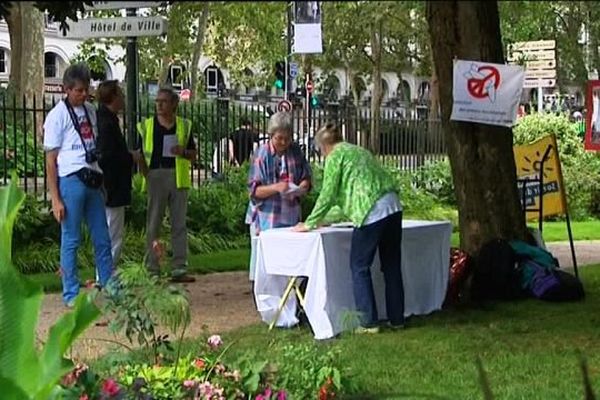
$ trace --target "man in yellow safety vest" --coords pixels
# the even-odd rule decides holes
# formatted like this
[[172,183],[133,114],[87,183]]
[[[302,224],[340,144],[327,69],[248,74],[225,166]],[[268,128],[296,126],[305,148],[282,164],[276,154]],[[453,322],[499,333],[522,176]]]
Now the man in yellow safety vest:
[[148,197],[147,220],[147,254],[149,272],[156,274],[160,273],[159,261],[156,246],[167,205],[170,213],[172,248],[173,252],[171,280],[175,282],[192,282],[196,280],[187,274],[187,234],[186,221],[188,190],[191,186],[191,164],[196,158],[196,146],[191,133],[191,122],[176,116],[179,98],[176,92],[169,88],[163,88],[158,91],[156,99],[156,115],[138,123],[137,129],[141,137],[141,144],[147,171],[146,182]]

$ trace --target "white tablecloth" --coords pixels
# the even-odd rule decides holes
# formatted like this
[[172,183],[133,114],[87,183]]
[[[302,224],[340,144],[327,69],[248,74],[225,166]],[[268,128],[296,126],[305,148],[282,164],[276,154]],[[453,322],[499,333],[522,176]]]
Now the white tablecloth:
[[[251,268],[254,275],[256,304],[263,321],[270,323],[273,319],[289,276],[308,276],[305,311],[316,339],[330,338],[345,330],[355,327],[358,321],[351,317],[355,310],[349,257],[351,244],[352,228],[327,227],[306,233],[295,233],[289,228],[274,229],[262,232],[255,240],[256,251],[254,264]],[[426,314],[441,309],[448,284],[450,239],[452,228],[450,222],[404,220],[403,225],[402,254],[402,265],[405,299],[405,316]],[[386,318],[384,282],[377,254],[371,271],[380,320]],[[276,326],[289,327],[299,323],[295,316],[296,300],[292,292]]]

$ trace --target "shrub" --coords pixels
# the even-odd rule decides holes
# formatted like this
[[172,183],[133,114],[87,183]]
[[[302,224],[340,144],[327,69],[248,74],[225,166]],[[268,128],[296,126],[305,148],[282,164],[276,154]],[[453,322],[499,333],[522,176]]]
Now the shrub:
[[7,124],[0,127],[0,148],[2,152],[0,156],[3,160],[0,164],[5,171],[10,170],[16,170],[21,178],[25,176],[31,177],[35,176],[44,177],[44,170],[45,158],[42,141],[36,137],[32,130],[23,131],[20,127],[15,128],[12,124]]
[[588,218],[592,216],[600,216],[597,201],[600,196],[600,158],[598,154],[586,152],[583,147],[575,125],[569,122],[568,117],[546,114],[533,114],[520,119],[514,130],[514,139],[515,145],[530,143],[552,133],[556,134],[567,198],[568,206],[571,218],[575,220]]

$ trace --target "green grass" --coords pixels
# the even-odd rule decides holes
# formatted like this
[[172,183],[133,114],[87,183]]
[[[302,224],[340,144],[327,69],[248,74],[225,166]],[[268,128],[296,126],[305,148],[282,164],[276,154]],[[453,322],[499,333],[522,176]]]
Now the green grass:
[[[397,332],[385,331],[377,335],[353,335],[346,332],[336,339],[315,343],[322,351],[333,348],[340,350],[339,365],[352,384],[353,391],[339,398],[369,399],[482,399],[475,360],[479,357],[482,361],[496,399],[583,399],[582,377],[579,366],[580,353],[587,358],[592,386],[600,393],[600,329],[600,265],[581,268],[581,274],[586,290],[586,298],[583,302],[565,303],[550,303],[534,300],[491,304],[481,308],[460,308],[441,311],[431,315],[411,318],[407,329]],[[315,342],[308,327],[268,331],[265,323],[252,326],[223,334],[225,344],[234,343],[225,357],[225,362],[231,362],[241,355],[251,353],[255,358],[277,363],[284,345]],[[184,341],[184,353],[198,351],[199,339]],[[94,367],[102,370],[113,356],[108,356],[93,363]]]

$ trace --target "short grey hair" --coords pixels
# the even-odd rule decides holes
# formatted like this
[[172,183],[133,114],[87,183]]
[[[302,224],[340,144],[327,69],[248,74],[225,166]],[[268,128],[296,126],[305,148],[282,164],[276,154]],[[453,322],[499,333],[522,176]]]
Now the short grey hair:
[[268,132],[271,137],[278,131],[283,131],[292,136],[293,134],[293,121],[291,113],[287,112],[278,112],[271,116],[269,121]]
[[163,86],[165,87],[162,87],[158,90],[157,95],[162,93],[168,95],[172,104],[177,104],[179,101],[179,96],[177,93],[172,87],[168,86]]
[[91,74],[89,69],[86,64],[81,63],[77,63],[69,66],[65,71],[63,77],[63,85],[65,89],[70,89],[74,87],[78,82],[83,84],[89,86],[91,79]]

